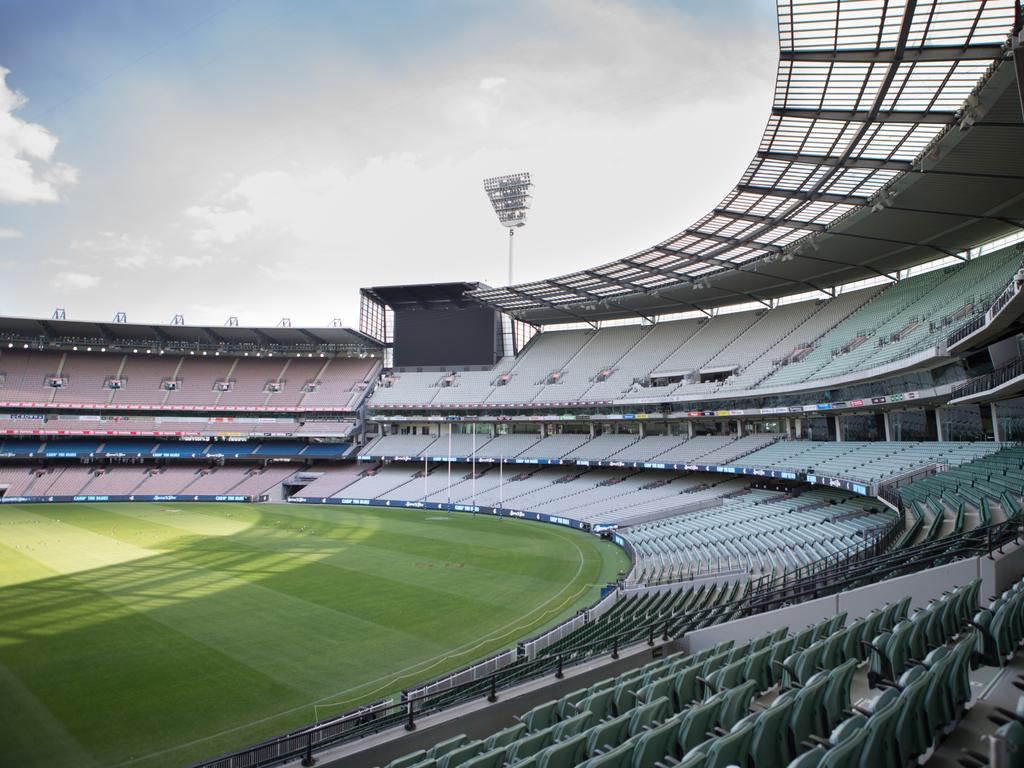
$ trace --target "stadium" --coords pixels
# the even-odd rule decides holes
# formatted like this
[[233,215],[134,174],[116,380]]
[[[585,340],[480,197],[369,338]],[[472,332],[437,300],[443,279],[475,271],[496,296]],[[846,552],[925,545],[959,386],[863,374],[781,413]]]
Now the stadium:
[[[286,765],[397,768],[782,768],[1024,765],[1024,7],[1020,0],[778,0],[776,85],[760,144],[729,149],[749,162],[733,188],[692,225],[647,248],[570,273],[496,287],[480,281],[468,257],[462,282],[386,281],[358,289],[359,327],[209,325],[81,321],[58,309],[52,318],[0,317],[0,765],[240,768]],[[512,243],[530,205],[531,177],[519,173],[487,180],[486,191]]]

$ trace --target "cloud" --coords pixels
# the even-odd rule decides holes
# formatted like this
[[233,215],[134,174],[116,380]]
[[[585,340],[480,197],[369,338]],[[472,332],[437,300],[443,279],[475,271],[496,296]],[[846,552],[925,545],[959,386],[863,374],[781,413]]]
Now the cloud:
[[[124,232],[104,231],[89,239],[72,241],[70,249],[83,258],[88,259],[94,269],[112,266],[120,270],[132,271],[146,269],[178,269],[200,266],[207,263],[213,258],[212,254],[176,253],[166,256],[164,245],[158,240],[146,235],[136,235]],[[68,264],[67,259],[51,258],[50,263]]]
[[486,93],[493,93],[498,91],[507,83],[507,79],[503,77],[484,77],[479,84],[479,89]]
[[[698,9],[718,4],[629,3],[616,0],[559,0],[516,5],[517,36],[508,36],[509,12],[487,10],[428,44],[403,40],[401,57],[375,48],[339,46],[335,38],[284,39],[270,26],[258,58],[240,50],[205,61],[202,79],[177,59],[156,70],[137,68],[61,112],[75,127],[76,162],[89,170],[90,195],[75,194],[73,204],[31,212],[46,219],[7,220],[28,236],[18,247],[22,286],[9,310],[36,315],[53,305],[49,282],[59,270],[99,277],[102,288],[75,295],[75,312],[99,318],[122,308],[136,319],[165,319],[185,308],[189,322],[222,323],[228,313],[254,323],[272,323],[285,314],[298,324],[358,318],[359,286],[473,279],[501,285],[506,276],[507,232],[497,224],[480,182],[488,176],[531,170],[538,184],[528,226],[516,234],[516,281],[547,278],[635,253],[700,218],[739,179],[758,141],[771,100],[777,50],[772,4],[763,4],[765,24],[745,30],[745,55],[723,68],[721,54],[736,38],[732,19],[701,15]],[[328,30],[333,14],[310,11],[309,20]],[[44,264],[55,256],[69,263]]]
[[99,260],[122,269],[140,269],[151,265],[160,260],[159,242],[147,236],[137,237],[128,233],[120,233],[104,231],[89,239],[71,241],[70,249],[83,256]]
[[0,203],[33,203],[58,201],[63,190],[78,182],[78,170],[71,165],[52,159],[59,141],[44,126],[24,121],[13,114],[28,101],[23,95],[10,89],[6,83],[7,69],[0,67]]
[[259,227],[260,221],[249,212],[238,208],[232,209],[227,206],[239,198],[238,190],[229,196],[224,205],[209,206],[205,205],[191,206],[184,211],[185,216],[198,224],[191,231],[191,238],[194,243],[203,247],[232,244],[249,234]]
[[20,239],[24,237],[24,233],[20,230],[8,228],[0,228],[0,240]]
[[62,292],[70,292],[89,289],[97,286],[100,282],[100,277],[94,275],[76,272],[64,271],[60,271],[53,275],[51,282],[51,286],[56,290]]

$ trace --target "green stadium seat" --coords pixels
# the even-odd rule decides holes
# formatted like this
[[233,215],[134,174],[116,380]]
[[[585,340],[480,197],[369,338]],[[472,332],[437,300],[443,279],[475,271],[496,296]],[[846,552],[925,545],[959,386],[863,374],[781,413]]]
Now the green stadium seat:
[[628,729],[632,714],[627,713],[615,718],[601,722],[591,727],[588,732],[587,749],[588,754],[593,754],[599,750],[608,750],[624,742],[628,737]]
[[459,734],[436,744],[427,751],[426,757],[431,758],[438,758],[463,745],[467,740],[466,734]]
[[827,719],[826,730],[830,730],[841,722],[845,713],[849,711],[851,706],[850,691],[852,681],[857,669],[858,663],[856,659],[849,659],[831,670],[828,674],[828,684],[822,700],[823,713]]
[[[901,710],[897,702],[897,697],[893,696],[888,703],[878,704],[872,708],[872,713],[863,729],[864,735],[862,744],[860,765],[864,768],[900,768],[899,748],[896,742],[897,723]],[[886,693],[895,693],[895,689],[889,689]]]
[[471,758],[462,764],[457,768],[500,768],[504,763],[506,749],[502,747],[488,750]]
[[586,710],[591,712],[596,719],[602,720],[608,717],[612,714],[612,698],[613,690],[609,687],[591,694],[580,701],[577,707],[580,711]]
[[426,750],[421,749],[396,759],[387,764],[386,768],[407,768],[425,759],[427,755]]
[[914,667],[906,672],[899,680],[901,687],[898,704],[900,710],[895,727],[895,736],[901,765],[906,765],[913,759],[925,752],[931,743],[931,734],[928,729],[927,718],[922,716],[925,711],[925,698],[928,688],[928,681],[925,671],[920,667]]
[[751,744],[751,755],[755,766],[781,766],[788,765],[795,752],[790,736],[789,723],[793,706],[793,698],[785,698],[781,700],[777,699],[777,706],[772,706],[756,715]]
[[586,735],[578,734],[559,742],[547,748],[537,756],[536,764],[538,768],[572,768],[584,759],[586,752]]
[[563,720],[554,725],[554,739],[558,741],[575,736],[583,732],[589,728],[594,719],[593,714],[588,711],[584,711],[583,713]]
[[724,729],[730,729],[748,714],[752,700],[757,692],[757,681],[750,680],[745,683],[723,692],[722,706],[718,718],[718,725]]
[[455,768],[471,758],[476,756],[484,750],[485,744],[481,739],[476,741],[468,742],[448,752],[437,759],[437,764],[438,768]]
[[505,747],[522,736],[526,731],[526,726],[522,723],[517,723],[514,725],[506,728],[491,735],[485,742],[485,748],[489,750],[501,747]]
[[633,740],[635,745],[632,761],[633,768],[653,768],[655,762],[662,761],[665,757],[670,755],[675,756],[677,747],[676,735],[678,728],[676,721],[670,721],[637,735]]
[[549,728],[543,730],[527,734],[509,745],[506,749],[506,761],[510,764],[535,755],[543,749],[551,745],[554,736],[553,728]]
[[812,677],[804,687],[795,692],[793,710],[790,725],[794,742],[798,746],[812,735],[822,731],[822,701],[828,685],[828,675],[820,673]]
[[525,713],[518,719],[525,724],[528,732],[534,732],[547,728],[557,721],[557,717],[559,704],[558,700],[553,700],[537,706]]
[[579,768],[631,768],[631,762],[635,744],[628,741],[600,755],[596,755],[580,765]]
[[730,766],[745,765],[750,750],[750,746],[753,733],[753,724],[745,723],[725,735],[712,740],[706,749],[702,747],[698,750],[706,755],[703,765],[707,768],[726,768]]
[[867,735],[866,729],[860,728],[855,731],[846,739],[840,741],[826,751],[818,765],[822,768],[857,768],[860,763]]
[[790,762],[788,768],[818,768],[826,753],[826,749],[819,744],[811,749],[795,758],[792,762]]
[[582,688],[562,696],[558,701],[558,705],[557,709],[559,718],[564,719],[570,717],[579,711],[577,707],[583,700],[587,698],[589,691],[587,688]]
[[698,700],[700,696],[698,678],[702,669],[701,665],[693,665],[686,668],[676,675],[673,686],[674,711],[680,711],[685,707]]
[[630,715],[628,730],[629,736],[634,736],[643,729],[650,728],[664,721],[671,713],[670,700],[666,697],[662,697],[650,703],[636,706]]
[[746,661],[741,678],[755,681],[759,692],[765,692],[774,685],[774,681],[771,666],[773,648],[769,645],[751,654]]
[[677,733],[677,741],[680,753],[685,755],[702,743],[717,724],[722,704],[722,694],[718,694],[708,701],[695,705],[679,716],[679,727]]

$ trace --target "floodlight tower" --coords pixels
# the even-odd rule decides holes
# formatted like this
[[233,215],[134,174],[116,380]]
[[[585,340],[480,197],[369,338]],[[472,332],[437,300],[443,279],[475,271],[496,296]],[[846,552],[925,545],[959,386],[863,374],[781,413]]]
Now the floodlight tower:
[[500,224],[509,228],[508,285],[513,284],[513,245],[515,229],[524,226],[532,197],[533,185],[529,171],[485,179],[483,185],[498,218]]

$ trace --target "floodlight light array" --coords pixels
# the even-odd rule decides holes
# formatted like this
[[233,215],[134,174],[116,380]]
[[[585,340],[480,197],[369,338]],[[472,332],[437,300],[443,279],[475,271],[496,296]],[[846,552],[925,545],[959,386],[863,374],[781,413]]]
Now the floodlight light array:
[[525,225],[527,213],[531,203],[533,186],[530,173],[526,172],[485,179],[483,183],[485,190],[499,220],[502,225],[511,228],[517,228]]

